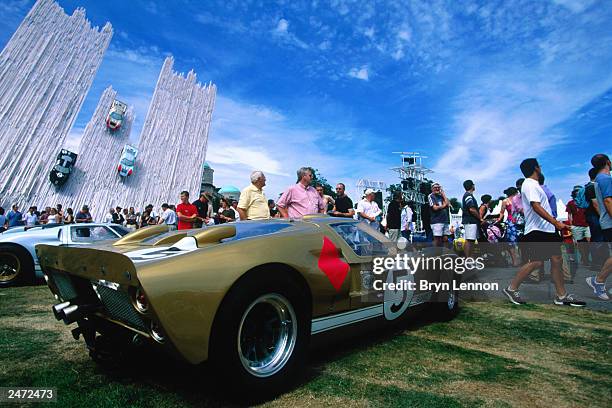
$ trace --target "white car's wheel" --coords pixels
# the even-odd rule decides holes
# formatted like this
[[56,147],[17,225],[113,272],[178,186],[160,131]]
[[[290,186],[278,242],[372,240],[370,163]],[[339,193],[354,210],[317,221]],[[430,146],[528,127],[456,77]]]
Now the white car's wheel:
[[31,256],[24,248],[17,246],[0,244],[0,287],[4,287],[24,283],[28,283],[34,279],[34,264]]

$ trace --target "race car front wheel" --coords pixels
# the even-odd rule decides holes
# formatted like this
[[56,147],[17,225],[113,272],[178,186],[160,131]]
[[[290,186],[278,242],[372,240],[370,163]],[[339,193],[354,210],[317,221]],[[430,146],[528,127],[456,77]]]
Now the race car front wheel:
[[250,276],[238,282],[225,298],[217,314],[213,330],[209,354],[210,360],[215,370],[226,383],[249,391],[247,398],[254,400],[261,398],[267,398],[281,392],[294,380],[305,358],[310,332],[310,309],[302,287],[283,274],[264,272]]
[[461,275],[456,274],[452,271],[443,271],[440,276],[440,282],[448,283],[447,290],[446,288],[434,294],[432,305],[435,319],[441,321],[449,321],[455,318],[459,312],[459,292],[454,288],[461,282]]
[[0,244],[0,287],[4,287],[32,281],[34,277],[34,267],[32,257],[26,250],[21,247],[10,245]]

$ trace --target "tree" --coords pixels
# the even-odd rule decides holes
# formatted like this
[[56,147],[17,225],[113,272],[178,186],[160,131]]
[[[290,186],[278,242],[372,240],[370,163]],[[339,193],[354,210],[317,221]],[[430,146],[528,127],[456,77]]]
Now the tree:
[[461,208],[461,205],[458,199],[454,197],[453,197],[449,199],[449,200],[451,207],[451,212],[452,214],[456,214],[458,213],[460,208]]
[[314,186],[319,185],[323,186],[324,194],[331,196],[335,199],[336,195],[335,188],[330,185],[325,177],[321,175],[318,169],[310,168],[312,173],[313,177],[311,185]]
[[389,203],[393,198],[396,192],[402,192],[402,188],[401,184],[391,184],[386,188],[386,192],[390,193],[389,194],[385,199],[385,203]]
[[492,199],[489,206],[491,211],[493,211],[498,204],[498,203],[502,201],[507,197],[501,196],[496,199]]

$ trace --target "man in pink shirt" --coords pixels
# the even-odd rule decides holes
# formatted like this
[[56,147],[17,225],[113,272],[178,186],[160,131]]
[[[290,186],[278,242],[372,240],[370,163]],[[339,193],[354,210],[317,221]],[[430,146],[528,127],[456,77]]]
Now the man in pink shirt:
[[298,182],[294,185],[288,188],[277,202],[277,207],[283,218],[298,218],[309,214],[324,213],[326,209],[324,200],[310,184],[313,177],[311,168],[303,167],[297,171]]

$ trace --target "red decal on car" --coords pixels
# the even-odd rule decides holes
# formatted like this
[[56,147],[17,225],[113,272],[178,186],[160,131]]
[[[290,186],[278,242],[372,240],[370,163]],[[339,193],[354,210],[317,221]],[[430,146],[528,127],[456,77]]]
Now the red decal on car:
[[331,283],[337,291],[339,291],[347,275],[350,268],[348,264],[340,259],[338,249],[331,240],[324,236],[323,241],[323,247],[322,247],[318,262],[318,266],[321,271],[326,274]]

